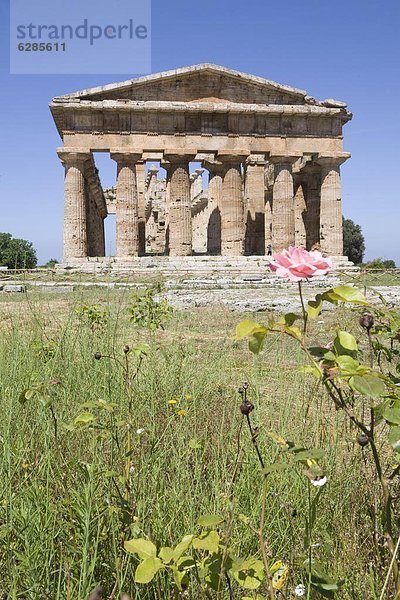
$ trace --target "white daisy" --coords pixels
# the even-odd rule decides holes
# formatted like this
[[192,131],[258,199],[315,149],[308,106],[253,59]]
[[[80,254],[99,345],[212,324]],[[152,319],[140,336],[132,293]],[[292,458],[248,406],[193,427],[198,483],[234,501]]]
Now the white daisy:
[[319,477],[315,479],[311,480],[311,484],[315,487],[323,487],[327,482],[327,477],[325,476],[321,477]]
[[294,590],[294,595],[297,597],[301,597],[305,596],[306,592],[306,587],[302,584],[298,584]]

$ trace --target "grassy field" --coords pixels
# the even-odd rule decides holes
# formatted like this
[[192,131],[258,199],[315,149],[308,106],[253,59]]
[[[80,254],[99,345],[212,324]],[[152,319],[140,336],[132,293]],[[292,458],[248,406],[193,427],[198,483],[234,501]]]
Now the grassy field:
[[[104,289],[61,295],[49,294],[5,295],[0,298],[0,599],[86,600],[90,591],[101,582],[107,598],[118,598],[123,591],[140,600],[174,598],[169,579],[160,573],[148,587],[133,582],[137,560],[122,549],[123,538],[149,537],[157,546],[175,544],[186,534],[195,532],[198,516],[215,512],[234,523],[229,533],[229,545],[240,555],[258,554],[257,540],[238,516],[242,513],[257,525],[260,509],[261,471],[239,408],[238,388],[244,380],[249,382],[249,397],[255,405],[254,422],[260,427],[259,442],[266,464],[274,461],[278,448],[266,433],[273,432],[298,443],[324,449],[327,485],[321,490],[313,533],[313,553],[332,577],[347,580],[337,597],[341,600],[378,600],[388,568],[373,553],[376,503],[380,493],[363,449],[357,444],[357,433],[339,414],[314,380],[296,372],[304,360],[293,340],[270,337],[262,354],[254,357],[245,344],[233,341],[235,326],[245,316],[214,308],[174,313],[165,330],[153,333],[134,327],[128,320],[129,291]],[[284,558],[291,569],[281,598],[294,598],[293,588],[306,580],[301,564],[307,557],[304,546],[309,484],[298,470],[288,470],[270,475],[265,530],[271,561]],[[337,325],[346,322],[358,337],[358,314],[338,309],[322,317],[323,341],[329,342]],[[110,311],[103,327],[95,328],[73,309],[82,304],[98,303]],[[150,346],[129,391],[123,377],[129,360],[130,375],[135,373],[139,360],[132,351],[126,356],[124,346],[136,347],[141,342]],[[126,498],[126,444],[129,435],[131,452],[129,465],[130,495]],[[194,582],[186,596],[194,600],[202,597]],[[95,420],[81,426],[76,418],[89,412]],[[233,583],[232,598],[250,596]],[[260,322],[266,321],[268,315],[258,315]],[[96,352],[103,354],[100,360],[93,358]],[[234,479],[236,461],[240,467]],[[310,598],[321,598],[313,591]]]

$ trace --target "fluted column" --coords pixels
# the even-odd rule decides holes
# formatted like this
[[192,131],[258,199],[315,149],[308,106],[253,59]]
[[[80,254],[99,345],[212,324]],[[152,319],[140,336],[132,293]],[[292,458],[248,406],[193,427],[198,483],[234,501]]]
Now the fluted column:
[[65,167],[64,194],[64,237],[63,261],[73,258],[86,258],[88,254],[87,241],[87,198],[85,182],[85,163],[90,160],[90,154],[77,152],[67,152],[61,151],[57,153]]
[[246,254],[255,255],[263,255],[265,252],[265,167],[266,163],[264,155],[253,154],[249,156],[246,162],[245,187],[245,221],[246,225],[245,248]]
[[145,211],[145,161],[141,160],[136,163],[136,180],[138,199],[138,252],[141,257],[145,254],[145,241],[146,235],[145,228],[146,224]]
[[202,173],[203,175],[204,169],[202,168],[198,168],[190,175],[191,189],[191,200],[193,200],[202,192],[203,188]]
[[207,236],[207,252],[213,255],[217,255],[221,254],[221,213],[222,191],[222,168],[221,164],[207,162],[205,165],[209,172],[208,201],[208,213]]
[[275,165],[275,180],[273,188],[272,240],[273,251],[276,252],[294,245],[295,239],[294,191],[292,170],[292,166],[298,157],[290,156],[285,156],[279,157],[270,157],[270,161]]
[[191,206],[190,185],[189,164],[190,158],[182,155],[165,155],[165,163],[163,163],[168,172],[168,178],[169,186],[168,195],[169,199],[168,214],[168,243],[170,256],[188,256],[192,255],[192,227]]
[[340,166],[350,155],[344,154],[336,157],[323,156],[319,156],[316,162],[322,166],[321,173],[320,210],[320,243],[322,252],[329,255],[338,256],[343,255],[343,235],[342,216],[341,193]]
[[223,179],[222,185],[221,220],[221,254],[225,256],[239,256],[244,254],[244,211],[242,187],[241,161],[239,157],[232,156],[222,158]]
[[304,191],[305,187],[302,182],[297,185],[297,187],[294,198],[295,227],[295,246],[300,246],[306,248],[306,230],[307,210],[306,206],[305,193]]
[[320,181],[321,167],[314,164],[306,166],[303,172],[306,184],[306,220],[305,224],[306,232],[306,246],[307,250],[318,249],[320,248]]
[[137,154],[114,153],[110,156],[117,162],[116,208],[116,257],[122,259],[127,259],[139,255],[138,201],[136,175],[136,162],[141,159],[141,155]]
[[94,197],[90,188],[89,182],[85,179],[86,207],[87,239],[87,255],[93,257],[106,255],[105,254],[104,218],[100,214]]

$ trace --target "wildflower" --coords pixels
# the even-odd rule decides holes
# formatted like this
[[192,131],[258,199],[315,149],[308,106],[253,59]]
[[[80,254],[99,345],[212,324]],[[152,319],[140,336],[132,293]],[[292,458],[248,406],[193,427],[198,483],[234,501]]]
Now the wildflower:
[[187,413],[187,411],[183,409],[181,409],[177,411],[177,414],[180,416],[185,416]]
[[191,395],[185,395],[185,401],[189,401],[193,398],[192,397]]
[[136,432],[139,436],[140,435],[145,432],[144,428],[140,428],[139,429],[138,428]]
[[294,595],[297,597],[301,597],[305,596],[306,592],[306,589],[304,585],[302,584],[298,584],[294,590]]
[[296,282],[318,275],[325,275],[332,267],[331,260],[323,257],[319,251],[308,251],[300,247],[290,247],[279,253],[275,253],[272,260],[269,264],[270,269],[279,276]]
[[319,476],[314,479],[312,479],[310,480],[312,485],[315,487],[323,487],[327,482],[327,477],[325,476]]
[[173,405],[177,404],[177,400],[175,399],[170,399],[168,402],[169,405]]
[[272,585],[273,589],[277,590],[281,590],[284,586],[286,580],[289,573],[289,567],[281,560],[277,560],[270,568],[270,572],[272,579]]

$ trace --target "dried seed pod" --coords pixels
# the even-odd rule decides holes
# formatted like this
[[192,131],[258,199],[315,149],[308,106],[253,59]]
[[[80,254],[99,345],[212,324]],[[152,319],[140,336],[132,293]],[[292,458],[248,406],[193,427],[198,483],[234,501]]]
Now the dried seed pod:
[[97,360],[99,360],[103,357],[102,356],[101,352],[97,352],[94,354],[94,358]]
[[240,410],[243,415],[248,415],[254,410],[254,406],[251,402],[247,401],[243,401],[240,406]]
[[360,325],[369,332],[374,325],[374,318],[372,314],[368,312],[364,312],[361,316],[359,320]]
[[130,350],[130,349],[129,345],[125,345],[123,348],[123,352],[126,354],[128,354]]
[[369,441],[369,436],[365,434],[360,434],[357,439],[358,444],[362,447],[364,447],[368,445]]

